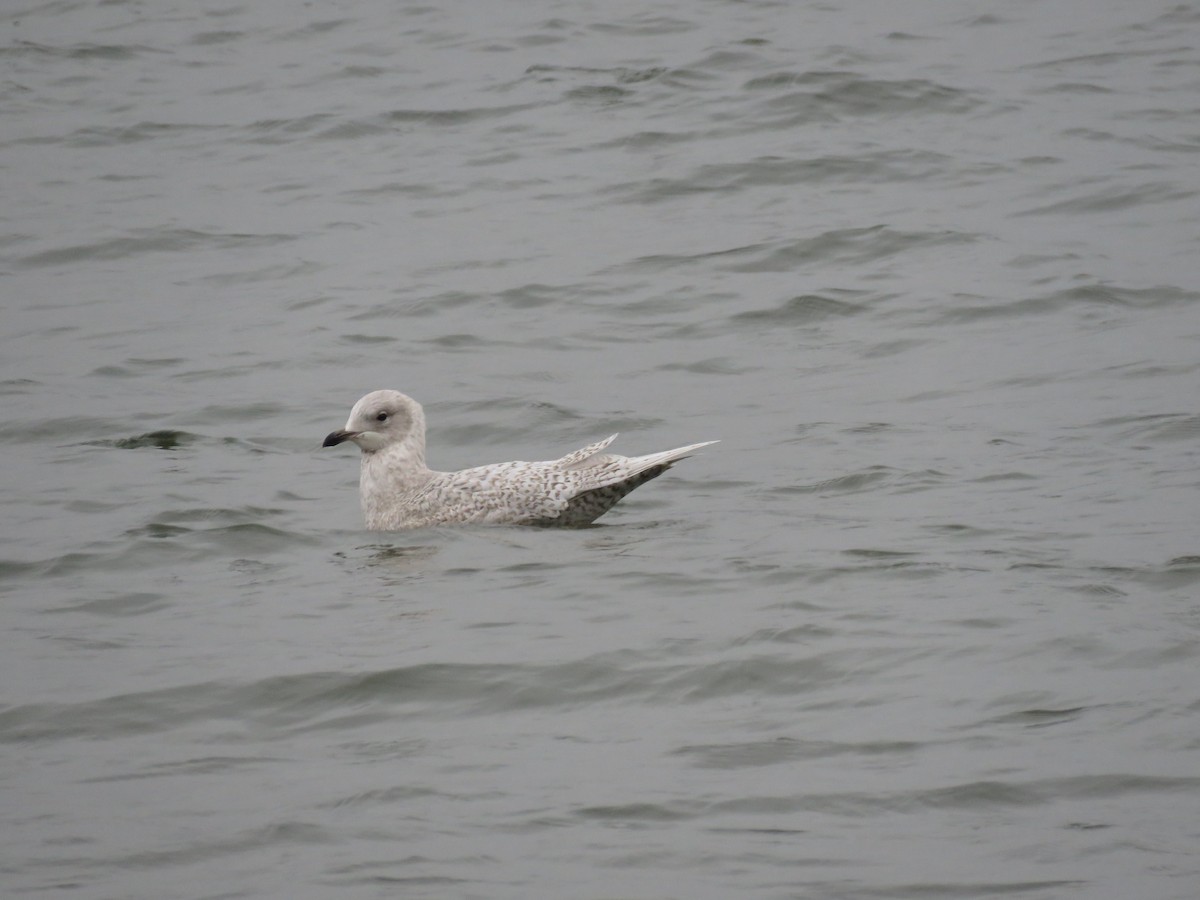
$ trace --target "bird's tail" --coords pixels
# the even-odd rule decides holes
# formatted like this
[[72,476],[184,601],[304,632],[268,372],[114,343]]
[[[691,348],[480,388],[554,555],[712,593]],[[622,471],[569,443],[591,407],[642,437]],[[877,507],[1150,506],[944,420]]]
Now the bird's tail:
[[630,458],[633,470],[637,472],[660,466],[669,467],[676,462],[692,455],[701,448],[720,442],[715,440],[702,442],[643,456]]

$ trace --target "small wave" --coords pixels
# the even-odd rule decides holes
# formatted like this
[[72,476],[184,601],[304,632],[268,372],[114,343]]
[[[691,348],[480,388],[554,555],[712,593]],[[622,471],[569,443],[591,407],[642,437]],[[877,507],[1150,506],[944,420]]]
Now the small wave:
[[88,243],[45,250],[18,258],[17,263],[23,267],[37,268],[96,261],[126,259],[153,253],[175,253],[205,250],[256,249],[275,246],[296,239],[292,234],[249,234],[204,232],[188,229],[150,229],[136,231],[124,237],[104,239]]
[[86,442],[88,445],[112,447],[118,449],[144,449],[175,450],[194,443],[201,439],[199,435],[177,430],[158,430],[124,438],[99,440]]

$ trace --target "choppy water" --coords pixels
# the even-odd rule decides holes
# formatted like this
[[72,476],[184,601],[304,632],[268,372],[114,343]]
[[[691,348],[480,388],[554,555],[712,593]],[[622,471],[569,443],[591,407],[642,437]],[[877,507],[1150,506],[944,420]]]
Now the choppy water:
[[[6,15],[0,47],[2,527],[0,531],[0,889],[9,897],[1192,898],[1200,894],[1200,470],[1199,11],[1174,2],[496,4],[32,3]],[[362,392],[399,387],[426,403],[436,467],[556,455],[620,429],[628,453],[720,437],[722,442],[631,496],[597,528],[565,532],[498,529],[374,535],[361,531],[353,454],[316,449]]]

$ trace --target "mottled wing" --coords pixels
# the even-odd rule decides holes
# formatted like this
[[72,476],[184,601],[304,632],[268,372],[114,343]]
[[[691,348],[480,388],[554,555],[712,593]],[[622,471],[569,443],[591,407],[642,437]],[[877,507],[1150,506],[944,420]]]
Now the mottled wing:
[[565,510],[572,495],[578,490],[564,473],[555,470],[552,463],[515,461],[438,474],[409,504],[411,509],[430,523],[518,524],[555,518]]

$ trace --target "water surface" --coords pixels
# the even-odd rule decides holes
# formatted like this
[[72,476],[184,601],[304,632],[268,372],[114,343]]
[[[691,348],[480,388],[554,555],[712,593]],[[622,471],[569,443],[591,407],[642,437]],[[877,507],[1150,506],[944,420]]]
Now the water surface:
[[[1198,803],[1200,291],[1196,280],[1199,13],[1179,3],[677,3],[173,5],[29,3],[3,28],[0,391],[4,526],[0,528],[2,892],[11,897],[1194,898],[1200,891]],[[363,392],[400,388],[426,404],[433,466],[557,456],[618,430],[629,454],[721,438],[583,530],[464,529],[381,536],[362,531],[351,449],[318,450]]]

